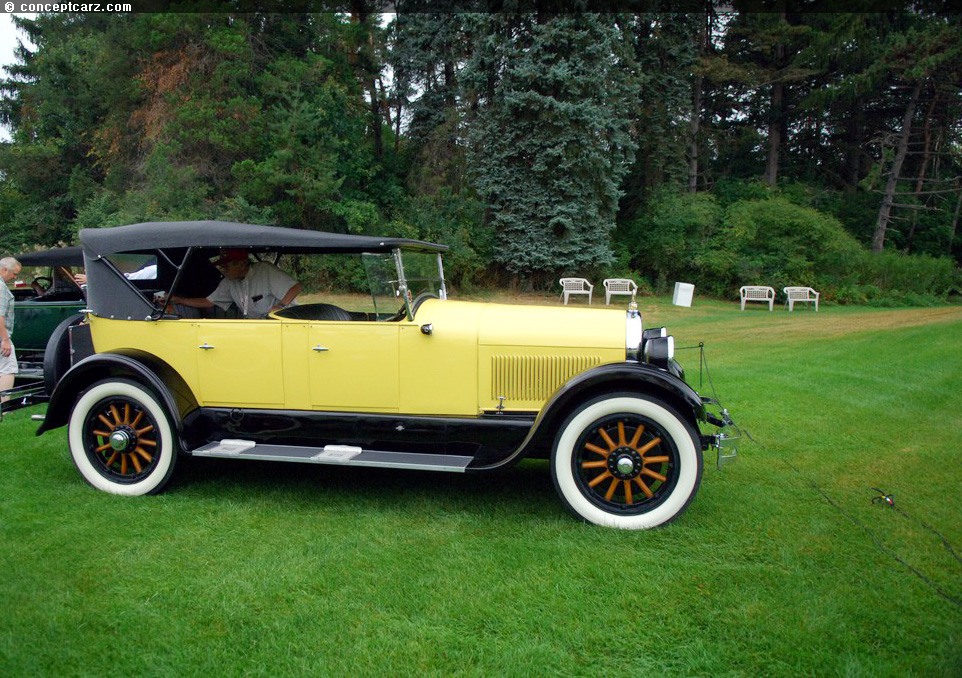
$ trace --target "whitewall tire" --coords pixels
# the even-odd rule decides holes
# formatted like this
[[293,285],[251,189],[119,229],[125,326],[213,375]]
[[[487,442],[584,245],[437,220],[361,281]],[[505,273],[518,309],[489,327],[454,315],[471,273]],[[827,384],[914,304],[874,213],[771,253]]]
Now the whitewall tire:
[[668,523],[682,513],[694,497],[699,487],[702,469],[702,453],[697,429],[668,404],[645,396],[624,393],[601,397],[588,402],[571,414],[559,430],[551,456],[552,476],[558,493],[568,509],[587,522],[622,529],[645,529]]
[[140,384],[124,379],[112,379],[98,382],[82,394],[72,410],[68,425],[68,438],[71,455],[82,477],[95,488],[109,493],[132,496],[153,494],[162,491],[173,473],[177,454],[177,447],[169,415],[156,397]]

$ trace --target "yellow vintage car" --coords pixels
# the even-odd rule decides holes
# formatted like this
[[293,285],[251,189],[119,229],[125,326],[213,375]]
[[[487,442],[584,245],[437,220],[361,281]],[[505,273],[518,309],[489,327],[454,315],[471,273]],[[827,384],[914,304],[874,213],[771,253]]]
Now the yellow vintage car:
[[[56,387],[39,433],[67,425],[71,456],[84,479],[99,490],[124,495],[157,494],[169,482],[179,455],[470,473],[494,472],[527,457],[549,458],[554,483],[565,506],[586,522],[628,529],[650,528],[675,519],[695,497],[701,479],[703,451],[713,446],[728,458],[727,413],[710,414],[673,357],[673,339],[661,328],[644,330],[637,308],[541,307],[462,302],[448,298],[441,261],[446,246],[407,239],[369,237],[255,225],[212,221],[151,223],[80,231],[87,275],[87,322],[70,330],[73,365]],[[326,303],[277,305],[262,317],[219,298],[220,277],[212,262],[239,248],[253,260],[303,263],[315,256],[341,256],[361,260],[371,286],[371,305],[348,310]],[[716,433],[702,434],[699,425],[719,427]],[[210,297],[219,303],[192,303]]]

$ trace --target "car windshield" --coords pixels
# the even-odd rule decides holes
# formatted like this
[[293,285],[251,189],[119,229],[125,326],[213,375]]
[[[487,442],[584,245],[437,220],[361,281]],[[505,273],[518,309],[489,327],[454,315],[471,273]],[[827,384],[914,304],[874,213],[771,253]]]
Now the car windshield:
[[440,256],[436,253],[406,252],[396,250],[392,253],[362,255],[377,315],[381,317],[391,317],[403,309],[411,319],[419,302],[426,298],[446,298],[446,293]]

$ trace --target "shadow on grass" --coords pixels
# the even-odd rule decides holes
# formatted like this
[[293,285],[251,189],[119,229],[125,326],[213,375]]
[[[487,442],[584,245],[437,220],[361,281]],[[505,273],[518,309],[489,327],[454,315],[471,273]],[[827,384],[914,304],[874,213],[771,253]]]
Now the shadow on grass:
[[339,502],[352,507],[366,506],[374,510],[387,506],[402,511],[422,509],[428,504],[469,510],[474,507],[481,513],[490,513],[493,508],[513,512],[537,506],[547,506],[551,512],[563,512],[552,482],[548,462],[539,460],[526,460],[514,468],[492,473],[466,474],[386,469],[359,468],[331,465],[290,464],[248,460],[240,461],[199,458],[180,460],[167,494],[241,500],[245,497],[268,498],[274,503],[302,505],[306,502],[316,502],[331,506]]

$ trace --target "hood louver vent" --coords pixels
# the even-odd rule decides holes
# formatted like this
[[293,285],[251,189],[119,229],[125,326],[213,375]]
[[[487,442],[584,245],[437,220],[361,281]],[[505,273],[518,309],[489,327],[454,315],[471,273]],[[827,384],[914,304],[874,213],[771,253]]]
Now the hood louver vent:
[[572,377],[602,363],[601,356],[528,356],[496,355],[491,358],[492,389],[491,398],[496,401],[499,396],[504,396],[508,403],[518,404],[523,403],[543,402],[556,392],[559,387]]

